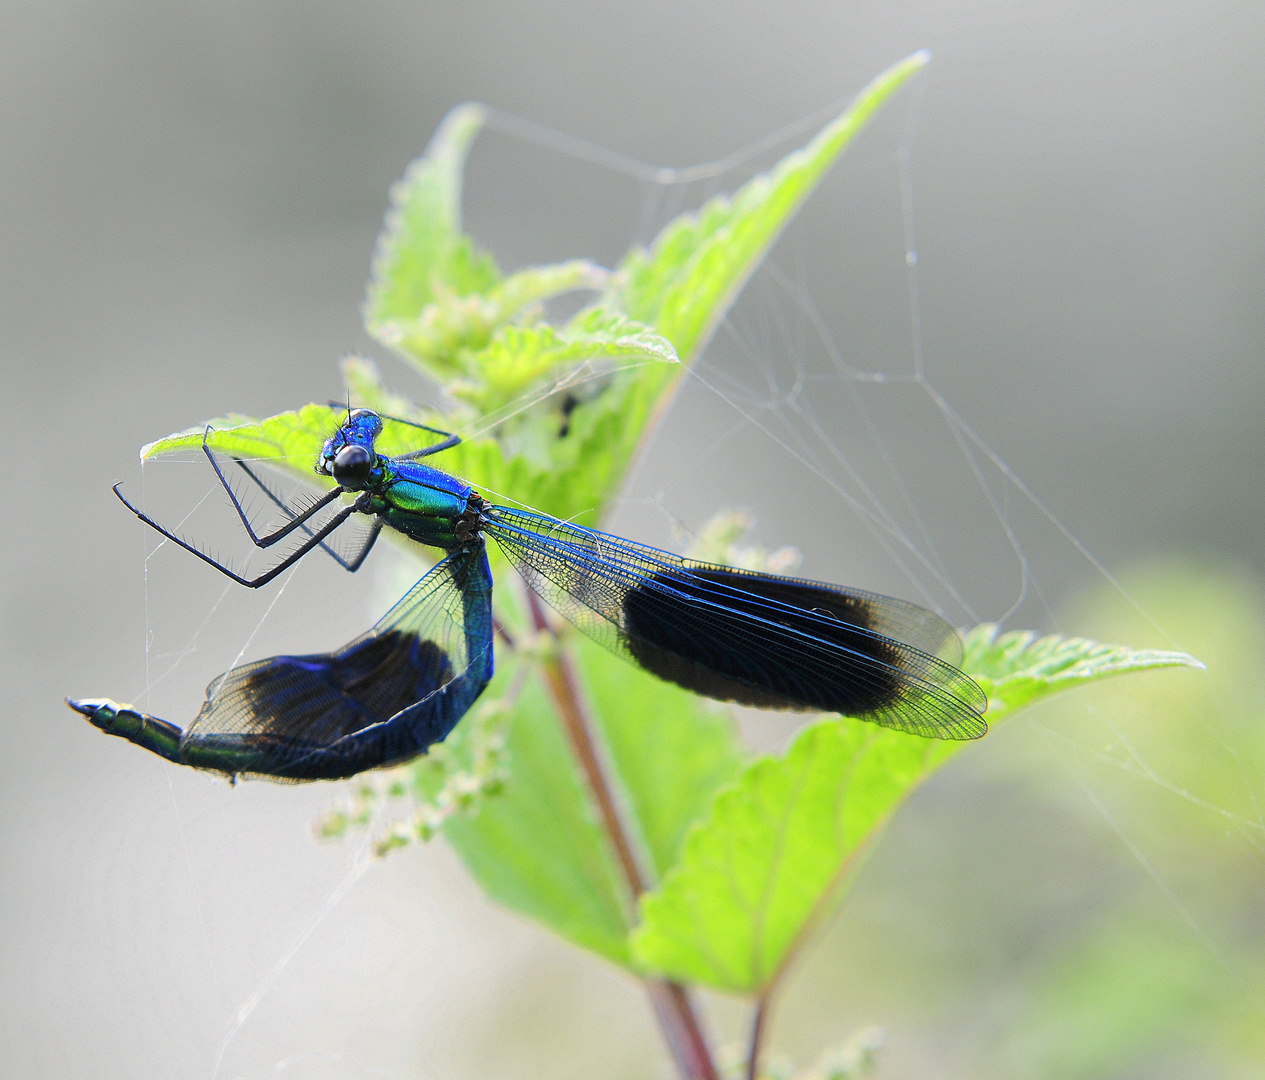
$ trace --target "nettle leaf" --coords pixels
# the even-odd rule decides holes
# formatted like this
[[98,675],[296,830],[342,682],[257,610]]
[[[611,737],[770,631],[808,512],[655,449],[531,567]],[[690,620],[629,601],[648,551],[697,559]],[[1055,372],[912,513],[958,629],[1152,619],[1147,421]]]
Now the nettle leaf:
[[418,407],[410,398],[391,391],[384,385],[377,364],[368,358],[354,355],[344,358],[340,363],[340,369],[352,407],[365,407],[377,412],[381,415],[397,417],[421,423],[427,423],[442,430],[450,430],[453,422],[458,418]]
[[501,796],[486,801],[475,816],[449,819],[443,830],[475,878],[493,899],[543,924],[570,941],[623,965],[628,965],[627,934],[633,913],[620,873],[591,805],[586,789],[545,690],[534,676],[522,691],[509,722],[506,739],[511,775]]
[[[728,310],[746,278],[822,175],[883,102],[927,61],[919,52],[877,78],[838,119],[767,174],[665,226],[649,252],[637,248],[626,257],[615,285],[606,271],[584,260],[526,269],[502,280],[493,261],[461,230],[460,196],[465,155],[486,118],[481,105],[461,105],[446,117],[428,147],[392,191],[392,204],[376,253],[364,314],[368,330],[442,381],[461,380],[456,389],[493,416],[477,420],[473,410],[446,416],[419,411],[385,390],[363,362],[347,376],[362,405],[450,430],[475,428],[491,436],[471,438],[436,463],[484,490],[556,516],[599,524],[651,419],[679,376],[680,365],[658,362],[693,357]],[[238,415],[217,420],[209,444],[227,454],[264,459],[316,485],[328,484],[309,469],[332,426],[321,406],[310,406],[260,422]],[[561,330],[530,319],[536,305],[563,292],[608,286],[603,303],[587,309]],[[201,445],[202,426],[153,442],[141,452],[148,457]],[[543,401],[531,401],[532,382],[579,360],[580,364]],[[387,454],[417,448],[416,438],[389,424],[380,447]],[[585,362],[596,356],[635,364],[612,370]],[[517,393],[528,398],[517,410],[508,399]],[[509,325],[514,318],[528,318],[524,327]]]
[[279,468],[298,474],[316,485],[322,480],[313,473],[313,466],[324,439],[336,428],[340,418],[339,412],[327,406],[309,404],[296,411],[290,411],[262,420],[236,414],[216,419],[154,441],[141,448],[140,457],[144,460],[181,450],[200,449],[206,435],[206,442],[213,450],[248,460],[265,460]]
[[381,384],[374,364],[357,357],[343,362],[354,404],[451,430],[455,427],[468,438],[430,463],[466,480],[494,501],[508,501],[588,525],[599,525],[609,499],[614,497],[643,431],[673,370],[671,364],[632,362],[632,366],[571,377],[558,392],[538,401],[530,397],[499,424],[466,410],[451,416],[413,409]]
[[[464,479],[483,492],[565,518],[597,525],[619,486],[644,429],[671,376],[675,354],[667,340],[616,313],[590,308],[568,324],[584,343],[568,342],[549,326],[527,331],[516,340],[534,339],[578,352],[603,359],[581,375],[555,354],[545,354],[541,366],[556,363],[569,372],[557,392],[541,401],[529,394],[519,412],[434,459],[432,464]],[[212,420],[208,444],[217,452],[269,464],[317,487],[328,488],[330,481],[311,470],[322,444],[342,419],[338,408],[312,404],[262,420],[236,415]],[[361,357],[350,357],[342,365],[352,404],[445,430],[487,427],[469,408],[450,414],[420,408],[383,386],[375,364]],[[405,425],[387,423],[377,446],[383,453],[396,454],[417,449],[438,438]],[[141,450],[143,459],[202,446],[205,424],[151,442]],[[517,357],[508,347],[502,361],[507,380],[513,380]]]
[[[857,864],[883,823],[918,784],[965,745],[924,739],[852,719],[819,720],[802,731],[783,755],[757,760],[717,796],[708,816],[685,839],[682,857],[657,890],[642,898],[640,924],[632,936],[632,953],[646,970],[736,993],[765,994],[813,927],[833,909]],[[967,635],[964,668],[990,693],[989,721],[994,724],[1039,697],[1113,675],[1157,667],[1202,666],[1188,655],[1103,645],[1085,640],[1012,633],[998,636],[994,626],[981,626]]]
[[652,418],[680,375],[680,366],[655,363],[609,370],[591,359],[666,360],[692,358],[732,304],[747,277],[820,178],[880,105],[927,61],[919,53],[891,69],[864,90],[853,105],[803,149],[788,156],[770,175],[751,181],[732,198],[715,199],[697,215],[685,215],[666,227],[649,251],[632,251],[600,304],[585,310],[562,329],[539,323],[507,325],[536,302],[571,288],[589,287],[600,276],[596,270],[564,272],[572,263],[513,276],[482,295],[437,301],[412,324],[411,354],[449,379],[453,392],[475,408],[454,423],[459,428],[489,429],[491,439],[472,439],[445,456],[441,464],[481,489],[563,518],[599,525]]
[[658,889],[642,898],[640,924],[632,937],[633,954],[646,970],[736,993],[759,993],[773,983],[811,923],[828,913],[856,856],[904,795],[958,747],[854,720],[821,720],[802,730],[784,756],[759,759],[717,797],[706,820],[687,835],[681,860]]
[[486,120],[486,110],[478,104],[466,104],[451,110],[438,128],[423,156],[414,161],[390,193],[391,205],[375,253],[363,314],[370,330],[394,320],[414,320],[441,291],[460,296],[488,291],[501,277],[491,256],[481,251],[461,229],[462,174],[469,147]]
[[[679,363],[677,355],[670,342],[647,326],[604,308],[587,308],[561,330],[544,322],[530,326],[502,326],[484,349],[470,357],[465,367],[476,374],[474,378],[450,383],[447,391],[479,412],[487,415],[523,396],[531,388],[540,392],[557,389],[559,370],[567,369],[561,378],[575,382],[574,369],[583,364],[592,364],[600,374],[602,361],[619,359],[631,362]],[[552,374],[555,387],[541,387],[542,379]]]
[[649,675],[579,634],[570,640],[615,773],[647,855],[652,876],[656,881],[677,862],[684,833],[706,810],[717,789],[734,778],[750,757],[741,744],[730,710]]
[[558,517],[599,528],[612,500],[616,497],[630,463],[640,445],[644,432],[679,373],[678,365],[643,362],[609,371],[586,372],[582,378],[569,380],[565,389],[545,402],[547,409],[528,412],[501,427],[500,444],[518,467],[523,486],[499,489]]
[[771,172],[755,177],[731,196],[718,195],[697,212],[681,215],[662,230],[649,249],[633,248],[620,264],[608,301],[637,319],[650,324],[672,341],[683,360],[688,362],[705,345],[759,261],[825,173],[886,100],[928,62],[929,54],[923,51],[906,58],[873,80],[843,113],[824,127],[810,143],[782,159]]
[[515,319],[531,322],[539,320],[543,302],[576,290],[601,290],[609,280],[610,272],[586,260],[579,259],[559,264],[525,268],[485,292],[463,295],[442,286],[434,290],[435,300],[425,305],[415,317],[380,320],[369,325],[370,331],[379,341],[396,349],[424,373],[439,381],[461,376],[477,381],[481,376],[480,351],[488,346],[497,328]]
[[990,700],[986,719],[992,724],[1014,711],[1051,694],[1118,675],[1155,668],[1185,667],[1204,668],[1202,663],[1184,652],[1138,649],[1057,635],[1041,637],[1030,631],[1016,631],[998,634],[995,624],[981,624],[966,636],[962,668],[980,684]]
[[[788,156],[768,175],[749,182],[732,198],[718,197],[696,214],[684,215],[665,227],[648,252],[638,248],[628,254],[603,299],[590,313],[621,312],[671,343],[681,360],[691,360],[729,309],[745,281],[784,226],[836,158],[873,115],[880,105],[927,61],[922,52],[893,67],[864,90],[853,105],[803,149]],[[484,471],[462,473],[470,480],[561,517],[598,525],[641,440],[643,429],[680,376],[680,366],[651,365],[629,372],[578,371],[568,384],[540,407],[525,410],[496,428],[501,462],[483,461]],[[576,334],[574,322],[563,336]]]
[[[476,816],[450,819],[444,831],[481,884],[498,901],[550,927],[557,933],[624,966],[633,966],[626,944],[635,909],[598,822],[598,816],[551,705],[535,680],[524,691],[509,723],[507,749],[512,775],[502,795],[484,802]],[[715,790],[733,777],[745,759],[728,715],[680,689],[650,677],[591,642],[582,641],[574,654],[609,754],[610,763],[655,876],[675,861],[684,830],[701,814]]]
[[609,285],[610,271],[586,259],[575,259],[562,263],[527,267],[505,278],[489,295],[499,306],[503,313],[502,320],[508,319],[533,306],[574,291],[602,291]]
[[[325,439],[333,433],[343,418],[342,406],[308,404],[297,410],[288,411],[262,420],[234,415],[208,421],[211,431],[204,439],[212,449],[225,455],[269,464],[318,487],[328,488],[333,481],[314,472],[314,466]],[[440,440],[439,436],[405,425],[387,422],[377,445],[384,454],[401,454]],[[204,424],[151,442],[140,449],[143,460],[183,450],[201,449],[208,424]],[[444,416],[429,416],[411,406],[388,413],[439,427],[445,420]],[[397,400],[390,404],[406,404]]]

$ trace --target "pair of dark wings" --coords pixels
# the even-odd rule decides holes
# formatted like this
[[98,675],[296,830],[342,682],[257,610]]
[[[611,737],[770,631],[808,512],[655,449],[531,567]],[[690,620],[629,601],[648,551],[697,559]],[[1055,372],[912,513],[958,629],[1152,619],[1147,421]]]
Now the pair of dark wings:
[[[935,739],[971,739],[985,734],[986,696],[958,667],[962,646],[953,628],[929,611],[903,601],[837,586],[697,562],[527,511],[494,506],[485,528],[534,590],[586,634],[660,678],[713,698],[757,707],[835,712]],[[199,715],[180,740],[182,762],[232,773],[300,780],[345,776],[410,759],[446,735],[479,696],[492,675],[491,577],[482,548],[451,555],[428,573],[374,628],[333,653],[272,657],[233,669],[212,682]]]

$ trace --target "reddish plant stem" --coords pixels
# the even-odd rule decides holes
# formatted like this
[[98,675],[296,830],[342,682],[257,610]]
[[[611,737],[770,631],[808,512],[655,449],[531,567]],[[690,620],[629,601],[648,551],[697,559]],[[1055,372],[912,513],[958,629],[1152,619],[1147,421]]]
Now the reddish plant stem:
[[611,786],[608,781],[582,700],[571,659],[566,653],[559,651],[541,664],[552,697],[575,755],[580,765],[598,809],[605,830],[617,856],[634,905],[637,897],[647,889],[647,876],[622,820]]
[[746,1074],[747,1080],[757,1080],[759,1073],[759,1060],[767,1013],[769,999],[767,995],[761,995],[757,1002],[753,1016],[751,1030]]
[[689,1080],[718,1080],[718,1074],[696,1012],[686,988],[678,983],[663,980],[647,979],[645,983],[661,1029],[682,1074]]
[[494,614],[493,619],[493,628],[494,634],[499,635],[510,650],[514,650],[517,646],[513,636],[499,619]]
[[[631,907],[635,909],[636,899],[649,888],[649,878],[626,824],[596,741],[594,724],[583,698],[570,656],[560,648],[553,656],[540,662],[547,685],[575,756],[581,768],[628,887]],[[685,1080],[719,1080],[702,1028],[685,986],[661,979],[648,979],[644,982],[668,1046]],[[540,599],[529,588],[528,602],[536,631],[553,635]]]

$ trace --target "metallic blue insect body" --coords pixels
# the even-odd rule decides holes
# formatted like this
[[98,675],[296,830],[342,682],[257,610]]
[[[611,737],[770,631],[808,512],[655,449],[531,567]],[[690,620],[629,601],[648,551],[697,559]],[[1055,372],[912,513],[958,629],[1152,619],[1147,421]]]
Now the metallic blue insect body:
[[[905,601],[830,585],[694,561],[536,513],[491,504],[467,484],[417,460],[457,444],[457,436],[410,454],[390,458],[375,451],[383,419],[369,410],[354,410],[322,449],[315,471],[333,478],[337,486],[299,514],[280,504],[244,462],[237,463],[291,518],[273,534],[257,535],[208,446],[203,447],[256,546],[268,547],[299,529],[307,537],[297,550],[257,578],[244,578],[160,526],[119,496],[137,516],[168,538],[247,587],[261,587],[318,545],[351,571],[360,566],[384,525],[447,553],[372,629],[333,653],[274,657],[235,668],[211,682],[200,713],[186,730],[105,698],[68,702],[97,726],[178,763],[227,773],[294,781],[338,778],[407,761],[446,736],[484,690],[493,673],[492,580],[484,544],[492,537],[531,588],[590,637],[661,678],[710,697],[759,707],[838,712],[928,737],[966,740],[984,735],[986,700],[978,686],[958,669],[962,645],[953,628],[932,613]],[[324,540],[353,514],[369,515],[373,524],[359,553],[347,560],[325,546]],[[318,529],[312,520],[346,494],[355,496]]]

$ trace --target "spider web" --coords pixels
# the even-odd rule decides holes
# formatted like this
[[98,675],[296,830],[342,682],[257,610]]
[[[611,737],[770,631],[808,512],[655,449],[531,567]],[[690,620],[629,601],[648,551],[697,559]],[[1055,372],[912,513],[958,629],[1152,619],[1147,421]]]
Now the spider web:
[[[604,527],[639,541],[679,550],[720,509],[749,506],[758,514],[755,542],[801,548],[805,576],[910,598],[965,628],[989,620],[1008,628],[1104,636],[1082,618],[1147,634],[1126,644],[1200,649],[1153,607],[1156,585],[1119,580],[1079,537],[1076,514],[1058,515],[987,435],[989,417],[972,407],[966,357],[926,344],[915,165],[921,79],[851,150],[778,243],[694,367]],[[894,1019],[895,1038],[924,1039],[932,1061],[939,1045],[997,1044],[992,1057],[957,1056],[980,1075],[1003,1075],[1014,1013],[990,998],[1004,984],[1041,1014],[1040,960],[1051,964],[1097,934],[1161,941],[1218,1009],[1224,995],[1252,1002],[1250,964],[1236,949],[1235,913],[1213,901],[1205,879],[1237,881],[1265,865],[1265,818],[1239,715],[1206,683],[1203,716],[1166,718],[1162,732],[1206,726],[1200,760],[1183,762],[1164,749],[1125,694],[1084,692],[1025,713],[919,792],[783,1007],[801,1022],[846,1034],[879,1007],[822,967],[835,965],[882,1000],[916,1000],[926,1013],[922,1027]],[[474,1076],[492,1060],[455,1034],[474,1012],[515,1014],[498,987],[508,973],[548,972],[562,997],[579,976],[531,931],[491,911],[441,844],[380,865],[368,879],[365,846],[315,847],[296,840],[330,795],[256,784],[225,792],[161,765],[183,870],[170,884],[186,923],[154,958],[202,969],[213,992],[182,1016],[196,1076]],[[495,110],[470,159],[466,225],[509,267],[585,254],[611,266],[629,242],[647,243],[665,222],[764,168],[838,110],[832,106],[716,163],[683,169],[657,168]],[[311,557],[258,597],[214,582],[177,617],[148,573],[187,574],[187,556],[152,549],[147,537],[147,619],[147,684],[135,700],[171,720],[193,713],[202,682],[244,658],[327,649],[370,623],[392,599],[367,612],[364,584]],[[900,963],[947,981],[955,993],[913,992],[882,955],[856,944],[878,927],[905,939]],[[180,528],[201,539],[224,509],[212,478],[193,479],[175,462],[183,490],[203,493]],[[548,228],[502,200],[506,175],[532,177]],[[741,720],[755,742],[773,746],[790,731],[785,720],[759,713]],[[972,978],[964,958],[1007,947],[1030,957]],[[1007,863],[1027,847],[1049,860],[1025,877]],[[419,1066],[394,1048],[413,1044],[420,1030]],[[594,218],[625,223],[595,240]],[[964,870],[948,867],[936,849],[958,851]],[[737,1022],[720,1002],[712,1006],[721,1027]],[[887,253],[858,265],[852,247]],[[247,869],[217,878],[245,850]],[[241,550],[230,530],[207,541]],[[1059,504],[1075,506],[1076,483],[1066,483]],[[383,579],[399,563],[374,553]],[[268,843],[247,840],[265,821]],[[577,1002],[576,1025],[594,1024]]]

